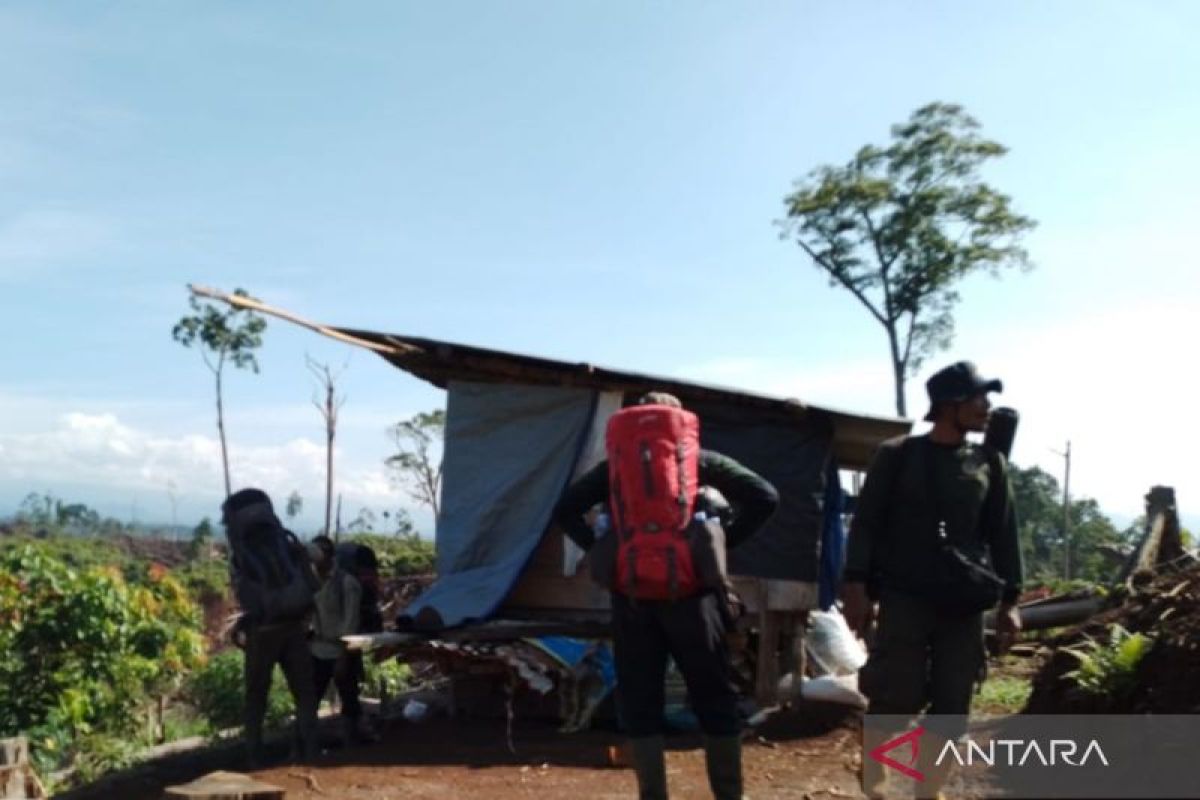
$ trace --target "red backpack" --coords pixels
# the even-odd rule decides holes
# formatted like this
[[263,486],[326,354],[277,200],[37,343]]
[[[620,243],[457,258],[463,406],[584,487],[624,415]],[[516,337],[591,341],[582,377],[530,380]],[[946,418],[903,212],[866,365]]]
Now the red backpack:
[[615,589],[630,597],[646,599],[676,599],[693,594],[701,587],[685,531],[691,521],[698,487],[699,421],[696,415],[682,409],[663,405],[641,405],[620,410],[608,420],[606,437],[613,530],[618,539]]

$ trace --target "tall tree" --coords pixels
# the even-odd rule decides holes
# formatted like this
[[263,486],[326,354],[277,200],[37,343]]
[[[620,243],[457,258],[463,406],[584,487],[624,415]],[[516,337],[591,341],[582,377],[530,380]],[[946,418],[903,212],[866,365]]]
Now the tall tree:
[[440,509],[439,500],[442,471],[442,462],[440,454],[435,458],[433,450],[441,446],[444,437],[445,421],[445,411],[439,409],[429,412],[419,413],[409,419],[395,424],[388,429],[398,452],[385,460],[386,465],[392,469],[395,480],[406,489],[414,500],[429,507],[437,518]]
[[1106,552],[1118,551],[1128,543],[1128,537],[1119,532],[1094,499],[1085,497],[1072,498],[1069,505],[1070,536],[1068,541],[1063,535],[1063,513],[1060,486],[1055,477],[1037,467],[1021,468],[1014,465],[1010,471],[1014,494],[1014,504],[1020,528],[1020,541],[1027,574],[1034,580],[1063,577],[1064,551],[1070,548],[1071,577],[1094,581],[1113,580],[1116,570]]
[[306,361],[309,369],[317,378],[321,386],[320,396],[314,396],[313,403],[321,414],[325,424],[326,440],[326,497],[324,534],[329,536],[331,523],[334,477],[334,448],[338,415],[346,397],[336,395],[336,381],[346,367],[334,372],[328,364],[321,364],[306,355]]
[[[223,370],[228,362],[240,369],[247,368],[258,374],[259,368],[254,352],[262,343],[262,334],[266,327],[266,320],[252,311],[233,307],[219,307],[210,303],[202,303],[193,295],[188,299],[192,314],[186,315],[177,322],[172,331],[173,338],[185,347],[197,345],[204,363],[214,375],[216,396],[217,424],[221,449],[224,483],[227,496],[232,493],[223,409]],[[239,288],[233,293],[238,296],[249,297],[248,293]]]
[[1010,198],[981,181],[981,165],[1006,153],[1004,146],[979,136],[979,123],[954,104],[932,103],[915,110],[907,122],[892,127],[890,146],[864,145],[845,166],[819,166],[785,198],[787,216],[781,223],[784,238],[793,238],[835,287],[847,289],[886,331],[894,379],[896,412],[906,416],[905,382],[929,355],[949,347],[954,333],[953,309],[960,297],[954,286],[965,276],[981,270],[997,275],[1004,267],[1029,267],[1028,255],[1018,242],[1036,223],[1010,209]]

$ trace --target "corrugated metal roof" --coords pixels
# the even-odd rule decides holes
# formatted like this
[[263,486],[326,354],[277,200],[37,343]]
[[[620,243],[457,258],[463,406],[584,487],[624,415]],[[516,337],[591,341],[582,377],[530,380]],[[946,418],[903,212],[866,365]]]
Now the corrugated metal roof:
[[673,392],[683,400],[710,401],[753,408],[756,414],[776,415],[785,420],[817,422],[814,416],[833,425],[835,454],[841,467],[864,469],[881,441],[910,432],[912,420],[860,414],[828,407],[807,404],[798,399],[775,397],[668,377],[610,369],[580,362],[573,363],[425,338],[322,325],[244,295],[231,294],[202,286],[188,285],[194,295],[223,301],[237,307],[269,314],[346,343],[371,349],[389,362],[443,389],[450,379],[586,387],[610,391],[641,392],[655,389]]
[[655,389],[672,392],[684,401],[697,400],[715,401],[754,408],[756,412],[799,420],[819,414],[833,423],[835,451],[841,466],[864,469],[879,442],[909,432],[912,421],[898,418],[859,414],[835,408],[808,404],[798,399],[774,397],[733,388],[688,381],[678,378],[619,370],[580,362],[568,362],[425,338],[338,327],[339,334],[375,344],[374,350],[392,364],[443,389],[450,380],[503,382],[586,387],[610,391],[641,392]]

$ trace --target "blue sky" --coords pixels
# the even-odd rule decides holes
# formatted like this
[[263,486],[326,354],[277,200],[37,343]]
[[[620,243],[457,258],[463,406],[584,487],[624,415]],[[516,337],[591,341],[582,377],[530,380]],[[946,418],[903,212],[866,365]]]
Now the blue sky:
[[[171,341],[170,326],[186,309],[186,282],[247,289],[267,301],[329,323],[381,329],[726,383],[879,414],[892,407],[884,333],[849,296],[835,290],[773,226],[792,181],[821,163],[842,161],[929,100],[960,102],[1011,152],[986,175],[1040,226],[1027,240],[1036,271],[965,283],[954,348],[924,368],[909,385],[910,409],[921,408],[924,378],[939,364],[967,356],[1006,380],[1005,402],[1023,411],[1015,461],[1060,469],[1052,448],[1074,441],[1073,486],[1119,516],[1133,516],[1152,482],[1177,486],[1183,513],[1200,506],[1200,484],[1190,463],[1190,349],[1200,283],[1191,245],[1200,135],[1200,6],[1188,2],[924,3],[132,3],[6,5],[0,11],[0,340],[6,368],[0,383],[0,514],[33,490],[83,499],[120,518],[169,519],[192,522],[220,501],[210,378],[197,357]],[[315,525],[321,473],[321,432],[304,355],[346,367],[340,467],[348,510],[407,504],[382,470],[388,423],[441,403],[441,394],[363,351],[355,352],[288,325],[270,324],[259,375],[231,375],[227,395],[234,481],[304,494]]]

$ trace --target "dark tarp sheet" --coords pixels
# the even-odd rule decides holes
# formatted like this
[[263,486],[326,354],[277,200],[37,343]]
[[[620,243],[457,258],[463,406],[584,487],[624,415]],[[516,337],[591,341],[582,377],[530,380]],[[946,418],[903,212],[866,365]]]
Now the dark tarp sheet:
[[781,499],[777,512],[762,530],[729,553],[729,570],[733,574],[792,581],[817,582],[820,574],[819,559],[826,471],[832,453],[832,426],[822,417],[815,415],[804,421],[776,419],[748,413],[743,409],[715,404],[692,403],[688,405],[701,419],[701,446],[730,456],[764,477],[776,487]]
[[426,607],[434,609],[446,627],[489,616],[511,589],[546,529],[554,506],[569,479],[591,423],[597,393],[589,389],[453,382],[448,387],[442,501],[437,527],[437,580],[405,613],[414,617]]

